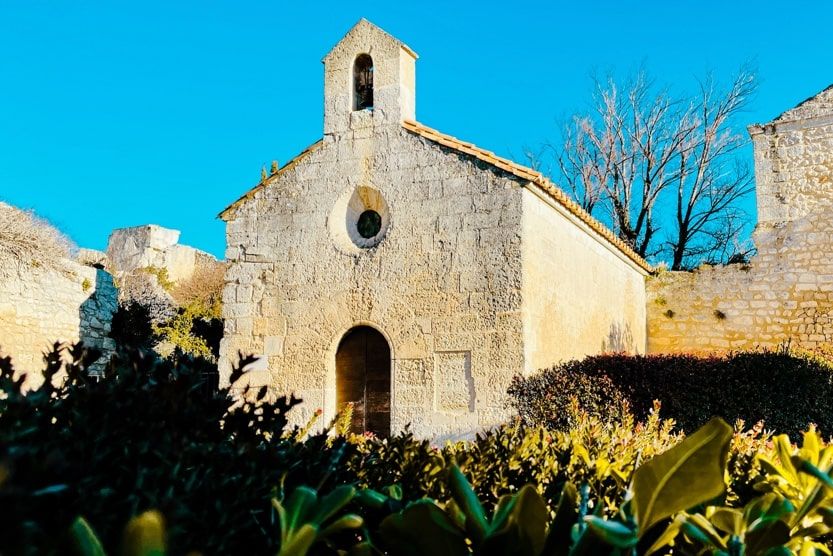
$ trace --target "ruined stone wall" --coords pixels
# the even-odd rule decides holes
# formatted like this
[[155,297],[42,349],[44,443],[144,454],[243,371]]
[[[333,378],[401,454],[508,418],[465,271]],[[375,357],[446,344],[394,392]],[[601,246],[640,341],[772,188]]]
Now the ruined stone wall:
[[809,348],[833,342],[833,176],[833,90],[829,89],[768,124],[750,127],[755,149],[756,186],[759,222],[754,237],[758,253],[748,265],[734,265],[718,268],[705,267],[695,272],[666,272],[648,281],[649,352],[701,352],[776,346],[786,341]]
[[113,341],[108,337],[112,315],[117,306],[117,291],[108,272],[63,259],[53,267],[33,266],[25,262],[7,265],[0,269],[0,354],[11,357],[17,370],[28,372],[27,386],[37,386],[43,381],[38,372],[43,368],[42,355],[55,342],[73,342],[82,341],[87,345],[101,349],[106,353],[101,362],[114,347]]
[[559,362],[607,351],[646,352],[645,272],[558,205],[544,197],[539,198],[535,189],[525,189],[523,207],[523,256],[524,278],[523,292],[525,357],[526,372],[533,372]]
[[[521,188],[516,180],[409,133],[399,125],[372,128],[371,112],[356,112],[350,134],[326,137],[323,145],[261,189],[228,219],[227,238],[229,267],[224,295],[225,337],[220,350],[224,377],[238,351],[265,355],[269,365],[258,378],[276,393],[294,392],[306,402],[295,413],[296,421],[304,421],[319,407],[328,419],[335,414],[335,354],[339,341],[350,328],[364,323],[375,327],[387,338],[393,352],[391,422],[394,431],[410,423],[417,434],[428,436],[472,430],[499,422],[506,417],[505,390],[512,376],[523,371],[521,307]],[[358,248],[352,222],[364,206],[381,212],[385,230],[381,242],[369,248]]]
[[192,276],[199,265],[216,260],[213,256],[190,246],[178,244],[180,231],[151,224],[113,230],[109,238],[107,250],[108,268],[118,276],[138,270],[149,268],[166,269],[169,281],[176,282],[186,280]]

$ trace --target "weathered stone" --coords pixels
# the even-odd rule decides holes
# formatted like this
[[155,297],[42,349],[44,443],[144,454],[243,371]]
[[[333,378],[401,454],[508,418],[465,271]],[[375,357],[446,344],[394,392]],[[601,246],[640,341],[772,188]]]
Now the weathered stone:
[[150,224],[141,226],[117,229],[112,232],[108,241],[107,254],[110,264],[108,268],[118,276],[123,274],[150,267],[166,269],[170,280],[174,282],[188,279],[203,260],[212,261],[216,260],[212,255],[189,246],[177,244],[180,235],[180,231]]
[[[383,334],[391,349],[390,428],[400,430],[408,423],[419,436],[450,434],[491,426],[510,416],[505,394],[512,377],[563,360],[609,349],[645,352],[645,270],[613,243],[521,177],[405,129],[402,121],[414,119],[415,54],[394,38],[363,20],[325,57],[325,137],[226,211],[229,268],[224,298],[225,336],[221,348],[221,374],[226,380],[238,350],[259,345],[269,360],[273,394],[294,393],[305,400],[302,411],[292,412],[299,423],[320,406],[326,421],[336,414],[336,356],[340,342],[354,326],[371,326]],[[352,71],[355,58],[370,52],[374,62],[374,109],[353,111]],[[378,233],[364,238],[358,220],[367,210],[378,214]]]
[[[828,231],[833,220],[833,86],[766,124],[749,127],[754,145],[758,222],[754,236],[758,252],[748,265],[732,265],[724,267],[704,267],[694,272],[664,273],[648,281],[648,351],[704,352],[777,346],[787,342],[809,348],[833,343],[833,324],[829,316],[833,311],[833,262],[830,258],[831,240]],[[667,310],[673,311],[674,329],[667,328]],[[725,314],[715,313],[715,306]]]
[[17,372],[27,372],[25,388],[38,387],[42,382],[42,355],[56,342],[81,342],[102,352],[102,356],[92,368],[93,373],[99,371],[114,349],[113,341],[108,337],[113,313],[116,309],[118,293],[111,276],[104,271],[66,259],[54,268],[30,265],[23,261],[4,266],[0,275],[0,356],[11,356]]

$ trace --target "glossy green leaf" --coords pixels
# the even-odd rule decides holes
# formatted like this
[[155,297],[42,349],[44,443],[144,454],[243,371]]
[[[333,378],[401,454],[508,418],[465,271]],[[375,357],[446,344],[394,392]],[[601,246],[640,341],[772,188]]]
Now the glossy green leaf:
[[382,507],[388,499],[389,497],[379,492],[372,489],[362,489],[356,494],[355,499],[362,505],[371,508],[378,509]]
[[577,490],[571,482],[567,482],[562,489],[555,515],[548,528],[546,543],[542,552],[542,556],[564,556],[568,554],[571,543],[571,529],[576,524],[578,517],[578,508],[576,502],[578,498]]
[[661,520],[721,495],[725,490],[723,476],[733,429],[719,418],[715,418],[676,446],[640,466],[634,473],[633,496],[633,506],[640,536]]
[[314,489],[304,486],[300,486],[293,491],[284,505],[286,510],[287,522],[287,529],[290,535],[304,524],[307,514],[315,504],[318,497],[317,493]]
[[490,530],[481,545],[475,547],[478,554],[487,555],[524,555],[537,556],[543,549],[546,539],[546,528],[549,515],[545,502],[532,485],[525,485],[516,495],[512,496],[512,504],[505,504],[504,509],[500,516],[496,515],[490,526]]
[[450,466],[449,479],[451,491],[455,501],[466,516],[466,525],[475,544],[479,544],[485,538],[489,526],[482,506],[477,496],[468,481],[456,465]]
[[800,472],[810,475],[820,481],[829,488],[833,489],[833,480],[828,474],[817,467],[814,464],[807,460],[794,455],[791,459],[793,465]]
[[672,546],[682,527],[683,523],[685,523],[686,517],[684,514],[678,514],[672,522],[667,526],[665,530],[654,542],[645,553],[648,556],[657,552],[669,546]]
[[147,511],[131,519],[126,526],[123,541],[123,556],[161,556],[165,554],[165,532],[164,521],[160,513],[156,511]]
[[791,482],[796,482],[798,479],[798,473],[791,460],[792,447],[788,435],[779,435],[773,438],[773,443],[781,465],[783,469],[784,476]]
[[826,474],[805,460],[797,460],[803,473],[809,474],[817,479],[815,483],[806,495],[802,504],[793,516],[790,524],[792,528],[800,525],[805,517],[813,511],[823,500],[826,496],[826,490],[827,482],[821,479]]
[[314,516],[310,517],[310,522],[320,526],[334,515],[350,502],[354,497],[356,493],[355,487],[346,485],[342,485],[337,487],[319,501]]
[[725,533],[734,535],[742,533],[744,528],[744,521],[742,512],[738,509],[721,507],[714,510],[709,519],[715,528]]
[[305,556],[310,548],[314,543],[316,539],[318,531],[315,527],[309,524],[304,524],[297,529],[294,534],[289,536],[287,543],[281,546],[278,556]]
[[709,540],[705,544],[714,546],[725,550],[726,546],[725,539],[706,517],[700,514],[687,514],[684,528],[687,533],[691,530],[688,526],[693,526]]
[[469,553],[463,531],[459,529],[445,512],[430,500],[421,500],[411,504],[402,511],[384,518],[379,528],[379,536],[387,553],[405,556],[461,556]]
[[635,530],[622,523],[611,520],[607,520],[594,516],[586,516],[584,519],[591,529],[607,543],[617,548],[622,549],[630,548],[636,545],[638,540]]
[[681,531],[690,539],[698,543],[707,547],[715,546],[712,538],[698,526],[688,521],[686,521],[681,524]]
[[332,534],[349,529],[357,529],[363,526],[364,521],[362,517],[356,514],[347,514],[335,520],[319,533],[318,538],[325,538]]
[[105,553],[100,541],[89,524],[84,518],[79,516],[72,524],[70,530],[74,552],[80,556],[104,556]]
[[[397,501],[401,501],[403,497],[403,493],[402,488],[397,484],[393,484],[395,485],[390,485],[385,488],[386,494],[392,499]],[[443,468],[440,466],[436,466],[436,471],[438,472]]]

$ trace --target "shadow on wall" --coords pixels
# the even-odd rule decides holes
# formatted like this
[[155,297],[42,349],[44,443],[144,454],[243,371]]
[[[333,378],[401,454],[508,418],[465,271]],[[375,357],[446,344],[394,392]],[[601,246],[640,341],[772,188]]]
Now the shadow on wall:
[[100,268],[96,267],[96,271],[94,288],[86,280],[83,286],[92,291],[79,307],[79,339],[85,346],[95,348],[101,351],[101,356],[90,368],[91,372],[101,372],[115,349],[115,342],[109,335],[113,317],[118,307],[118,291],[110,274]]
[[629,324],[622,324],[616,322],[612,323],[607,337],[601,341],[601,352],[631,352],[635,351],[633,334]]

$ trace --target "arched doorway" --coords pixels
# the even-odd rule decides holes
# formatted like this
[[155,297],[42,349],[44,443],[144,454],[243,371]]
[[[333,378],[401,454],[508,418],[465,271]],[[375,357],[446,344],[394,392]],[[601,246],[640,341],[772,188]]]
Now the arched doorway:
[[388,436],[390,432],[390,387],[391,363],[390,348],[384,336],[376,330],[367,326],[358,326],[348,331],[340,341],[336,354],[336,398],[337,410],[341,410],[346,403],[353,402],[351,432],[360,434],[368,431],[380,436]]

